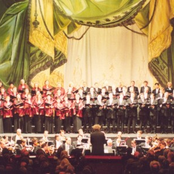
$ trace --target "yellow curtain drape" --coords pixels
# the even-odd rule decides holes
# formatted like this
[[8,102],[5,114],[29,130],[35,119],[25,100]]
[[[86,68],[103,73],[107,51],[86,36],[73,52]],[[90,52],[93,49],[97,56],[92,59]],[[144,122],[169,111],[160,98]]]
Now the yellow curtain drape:
[[[170,19],[174,17],[174,0],[152,0],[150,1],[149,16],[150,19],[153,14],[153,16],[152,21],[150,22],[148,30],[148,39],[149,57],[149,61],[153,58],[160,56],[163,51],[168,48],[171,44],[171,33],[173,29],[173,28],[170,23]],[[156,4],[156,8],[155,5],[155,3]]]
[[[53,58],[54,58],[54,36],[53,17],[53,0],[48,0],[40,1],[31,0],[31,5],[30,22],[30,26],[29,41],[45,53]],[[35,12],[37,12],[37,20],[39,23],[38,27],[36,29],[33,24],[33,23],[35,20]]]

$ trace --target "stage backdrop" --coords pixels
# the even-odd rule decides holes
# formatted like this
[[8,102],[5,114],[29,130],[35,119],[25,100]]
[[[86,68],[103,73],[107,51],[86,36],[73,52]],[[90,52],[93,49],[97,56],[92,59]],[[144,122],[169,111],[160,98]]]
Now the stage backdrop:
[[[124,85],[128,86],[131,80],[136,80],[136,85],[141,86],[144,80],[148,80],[153,87],[153,77],[148,69],[148,43],[147,36],[140,35],[132,32],[123,27],[107,28],[99,28],[101,29],[91,27],[80,41],[72,39],[68,41],[68,54],[67,56],[68,60],[65,66],[65,85],[66,87],[71,80],[76,86],[81,85],[84,80],[88,86],[92,86],[97,81],[102,87],[107,80],[109,84],[118,86],[120,82]],[[83,27],[73,34],[75,38],[79,38],[85,31],[87,27]],[[139,31],[138,27],[134,24],[131,28],[136,31]]]

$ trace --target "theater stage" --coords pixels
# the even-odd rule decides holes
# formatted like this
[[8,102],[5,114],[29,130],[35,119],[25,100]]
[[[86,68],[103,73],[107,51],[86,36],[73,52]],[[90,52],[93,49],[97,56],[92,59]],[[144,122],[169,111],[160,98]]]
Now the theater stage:
[[[162,133],[146,133],[142,134],[142,137],[149,136],[154,137],[156,136],[160,138],[174,138],[174,134],[170,133],[160,134]],[[126,139],[127,141],[127,145],[130,146],[130,141],[135,138],[136,138],[136,134],[134,133],[129,133],[131,134],[125,133],[122,134],[122,138],[123,140]],[[25,138],[29,138],[31,139],[35,137],[39,139],[41,139],[43,135],[44,134],[36,133],[31,133],[25,134],[27,133],[22,133],[23,137]],[[75,141],[78,134],[76,133],[66,133],[65,136],[67,137],[69,137],[73,140],[71,141]],[[112,140],[116,138],[117,134],[118,133],[106,133],[105,135],[107,139],[112,139]],[[4,133],[2,134],[1,132],[0,137],[5,136],[5,135],[9,137],[9,138],[15,136],[15,133]],[[50,134],[49,133],[48,138],[50,138],[50,140],[53,140],[55,136],[55,134]],[[87,135],[89,138],[90,136],[90,134],[88,133],[84,134]]]

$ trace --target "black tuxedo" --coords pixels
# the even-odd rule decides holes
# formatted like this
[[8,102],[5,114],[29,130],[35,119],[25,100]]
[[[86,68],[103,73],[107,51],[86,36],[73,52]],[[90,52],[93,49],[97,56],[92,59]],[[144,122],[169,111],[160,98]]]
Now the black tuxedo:
[[137,117],[137,113],[138,101],[135,99],[132,101],[130,97],[127,101],[128,108],[127,110],[128,120],[128,124],[127,128],[128,126],[127,130],[129,134],[130,130],[130,127],[132,122],[132,128],[134,133],[136,124]]
[[100,132],[102,131],[97,130],[91,134],[90,137],[90,141],[92,145],[92,154],[95,155],[103,155],[104,153],[104,151],[105,137],[104,133]]
[[[145,87],[143,85],[140,89],[140,93],[144,93],[145,89]],[[146,86],[148,87],[148,94],[152,93],[151,92],[151,87],[150,86]]]
[[119,98],[116,102],[117,106],[117,114],[116,112],[117,118],[117,130],[120,130],[120,128],[123,133],[124,123],[126,109],[126,100],[122,100],[122,103]]
[[[60,146],[63,148],[63,150],[66,150],[68,152],[68,155],[71,155],[71,153],[73,149],[73,146],[72,145],[69,145],[65,143]],[[68,148],[67,147],[68,147]],[[68,150],[67,150],[68,149]]]
[[149,102],[147,103],[151,104],[149,106],[150,119],[151,127],[151,131],[154,131],[154,134],[156,132],[157,120],[157,109],[158,103],[156,99],[151,100],[153,99],[149,99]]
[[159,95],[160,91],[160,89],[153,89],[152,93],[154,94],[155,98]]
[[170,120],[171,110],[171,102],[168,98],[165,102],[164,98],[160,99],[159,98],[158,104],[159,102],[160,109],[159,118],[160,116],[161,128],[161,132],[163,133],[167,133],[168,125]]
[[148,100],[146,99],[144,99],[144,102],[141,98],[140,100],[139,98],[138,103],[140,107],[139,106],[140,110],[139,112],[140,124],[140,128],[141,130],[143,125],[146,130],[147,128],[147,122],[149,119],[149,107],[148,109],[149,105],[150,105]]
[[[133,85],[134,91],[137,97],[139,94],[139,92],[138,87],[134,86]],[[127,91],[130,93],[130,88],[133,86],[129,86]]]

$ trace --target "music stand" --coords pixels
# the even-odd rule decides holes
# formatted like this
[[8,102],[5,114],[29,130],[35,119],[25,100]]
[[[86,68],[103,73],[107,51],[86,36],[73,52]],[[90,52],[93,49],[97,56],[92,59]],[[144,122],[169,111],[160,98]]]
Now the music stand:
[[143,143],[145,143],[145,139],[135,139],[136,144],[139,145]]
[[127,146],[117,146],[116,149],[116,154],[119,155],[123,155],[127,154]]

